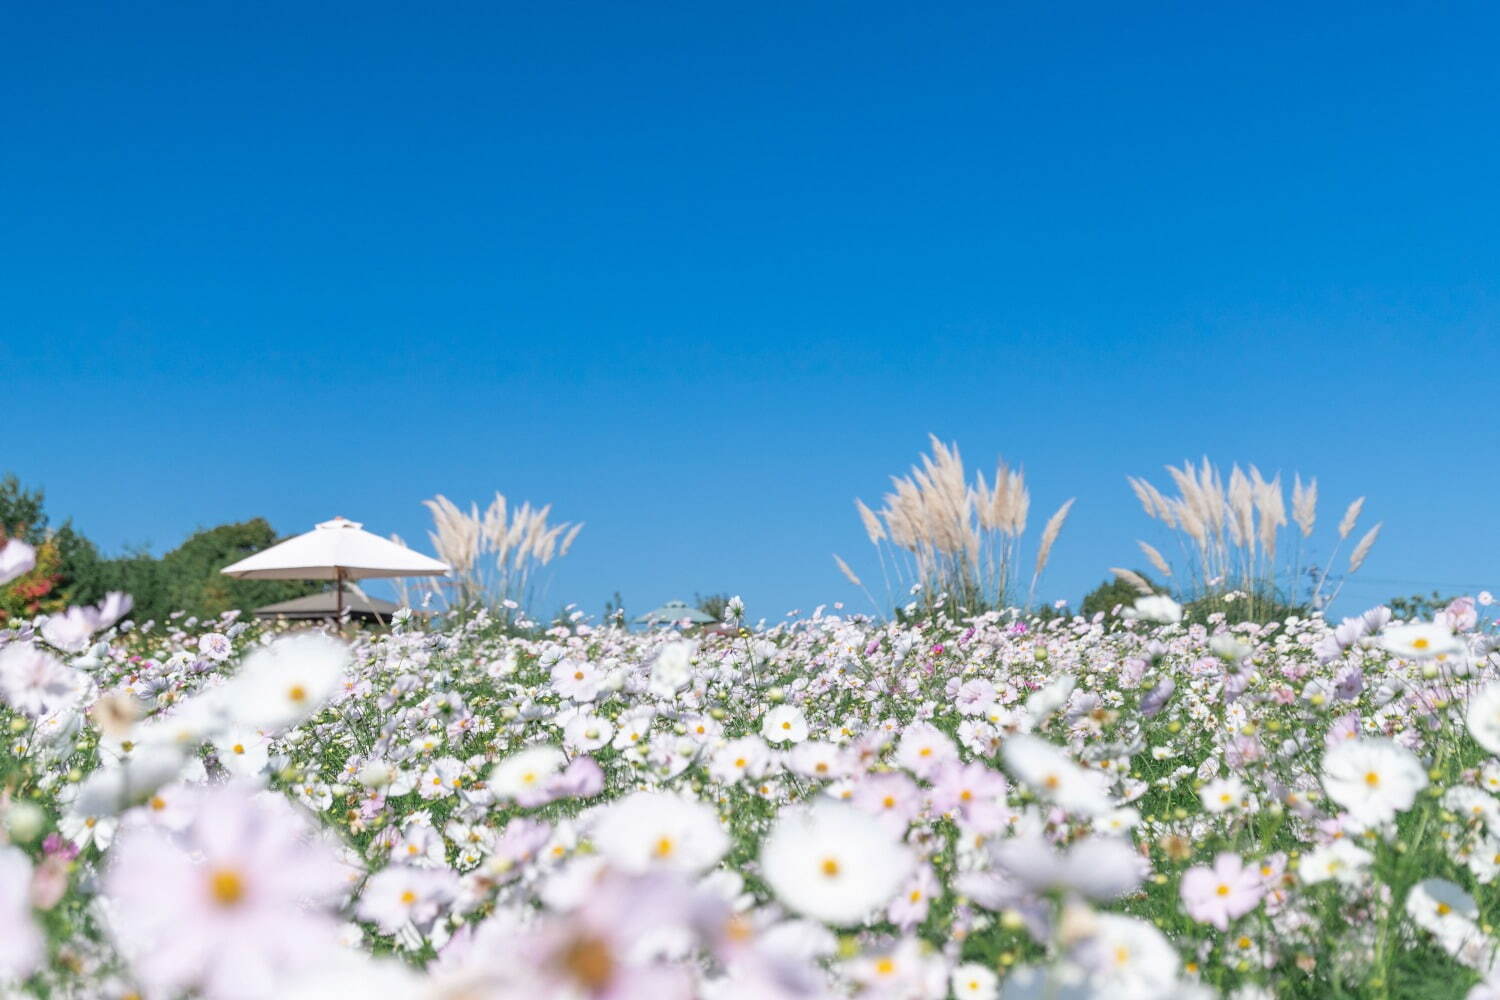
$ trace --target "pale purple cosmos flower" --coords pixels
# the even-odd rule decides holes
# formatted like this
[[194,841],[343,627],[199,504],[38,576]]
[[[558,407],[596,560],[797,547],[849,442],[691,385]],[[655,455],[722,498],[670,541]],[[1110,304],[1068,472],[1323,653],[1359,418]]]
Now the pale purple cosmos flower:
[[44,953],[44,940],[32,917],[30,894],[32,879],[31,865],[25,854],[16,847],[0,846],[0,981],[25,979],[36,968]]
[[1230,921],[1246,914],[1258,905],[1265,892],[1265,881],[1255,868],[1245,866],[1239,855],[1225,852],[1218,855],[1212,867],[1198,866],[1189,870],[1181,881],[1180,894],[1188,914],[1196,921],[1211,924],[1221,931],[1226,931]]
[[17,539],[9,539],[0,545],[0,586],[31,572],[35,565],[35,549],[30,545]]

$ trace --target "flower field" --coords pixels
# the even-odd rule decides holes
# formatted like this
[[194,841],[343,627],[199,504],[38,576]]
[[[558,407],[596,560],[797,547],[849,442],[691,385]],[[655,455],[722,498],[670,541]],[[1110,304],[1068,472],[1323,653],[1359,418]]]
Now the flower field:
[[48,997],[712,998],[1453,997],[1500,997],[1495,924],[1500,918],[1500,669],[1484,594],[1423,623],[1394,622],[1384,608],[1338,624],[1312,617],[1267,624],[1185,625],[1171,600],[1150,597],[1124,617],[1030,619],[1007,613],[899,624],[838,615],[696,639],[575,623],[516,639],[484,614],[430,630],[413,617],[351,640],[224,619],[116,626],[123,601],[11,627],[0,640],[0,720],[6,728],[0,906],[0,992]]

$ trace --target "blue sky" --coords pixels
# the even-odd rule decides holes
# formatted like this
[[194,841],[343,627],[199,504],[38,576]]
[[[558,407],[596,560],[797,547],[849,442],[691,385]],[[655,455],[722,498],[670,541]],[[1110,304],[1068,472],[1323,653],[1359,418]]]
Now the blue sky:
[[421,539],[427,495],[484,500],[496,489],[588,523],[545,600],[597,609],[617,589],[633,611],[697,591],[741,592],[757,617],[859,596],[832,567],[831,551],[878,577],[850,500],[875,500],[937,432],[988,472],[999,453],[1029,472],[1037,523],[1062,500],[1078,496],[1041,595],[1075,599],[1160,533],[1139,511],[1123,479],[1202,454],[1320,478],[1326,523],[1356,494],[1387,528],[1344,608],[1434,586],[1497,585],[1500,337],[1500,143],[1493,125],[1500,74],[1491,45],[1500,21],[1492,6],[1092,5],[439,5],[12,6],[3,14],[0,287],[8,420],[0,458],[109,551],[137,542],[168,550],[196,527],[261,515],[288,533],[337,513]]

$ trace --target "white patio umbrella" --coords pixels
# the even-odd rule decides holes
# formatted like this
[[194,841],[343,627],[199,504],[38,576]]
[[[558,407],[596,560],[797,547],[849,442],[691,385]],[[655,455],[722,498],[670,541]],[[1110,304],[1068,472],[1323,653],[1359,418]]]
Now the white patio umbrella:
[[222,569],[223,574],[242,579],[305,579],[334,581],[337,594],[337,614],[342,617],[345,580],[445,575],[452,569],[446,564],[392,541],[362,530],[362,524],[340,517],[316,525],[313,530],[284,541]]

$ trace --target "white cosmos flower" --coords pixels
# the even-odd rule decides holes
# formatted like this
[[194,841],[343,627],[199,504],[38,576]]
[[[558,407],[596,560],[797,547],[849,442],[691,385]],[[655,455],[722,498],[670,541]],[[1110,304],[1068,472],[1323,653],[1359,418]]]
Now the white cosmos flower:
[[859,924],[877,908],[886,905],[903,884],[915,864],[910,850],[879,824],[848,804],[824,800],[808,808],[783,810],[762,846],[760,859],[764,877],[781,902],[798,913],[835,925]]
[[557,747],[541,746],[523,750],[498,763],[491,773],[489,787],[498,799],[523,799],[539,791],[566,763],[566,756]]
[[1410,751],[1387,739],[1357,739],[1339,743],[1325,753],[1323,761],[1323,785],[1330,798],[1344,808],[1356,822],[1368,826],[1392,821],[1398,813],[1411,807],[1417,795],[1429,782],[1421,761]]
[[1140,998],[1168,996],[1175,985],[1180,964],[1178,953],[1162,933],[1146,921],[1112,913],[1094,914],[1092,932],[1074,949],[1072,958],[1092,975],[1093,985],[1100,997]]
[[1477,743],[1486,750],[1492,753],[1500,754],[1500,683],[1492,683],[1483,689],[1471,699],[1467,711],[1466,720],[1469,731]]
[[1463,651],[1463,643],[1446,623],[1432,622],[1387,627],[1379,636],[1380,645],[1389,652],[1401,657],[1413,659],[1424,659],[1455,654]]
[[1163,624],[1171,624],[1181,622],[1183,615],[1183,607],[1168,595],[1160,594],[1140,597],[1135,600],[1133,608],[1126,609],[1125,614],[1127,618],[1139,618],[1146,621]]
[[957,1000],[995,1000],[999,992],[999,979],[995,972],[986,966],[976,962],[968,962],[957,966],[953,971],[950,978],[950,984],[953,995]]
[[1200,791],[1200,798],[1206,811],[1210,813],[1221,813],[1240,807],[1246,796],[1246,790],[1243,781],[1232,775],[1215,779],[1206,784]]
[[729,840],[714,811],[705,805],[668,792],[635,792],[606,808],[594,826],[593,840],[600,853],[617,868],[632,873],[642,873],[655,868],[665,868],[694,873],[702,872],[715,865],[728,850]]
[[1042,796],[1068,811],[1092,817],[1100,816],[1115,808],[1102,775],[1086,770],[1077,764],[1061,749],[1035,736],[1020,734],[1008,738],[1003,747],[1005,760],[1017,777]]
[[349,649],[343,642],[322,633],[308,631],[277,640],[248,654],[232,683],[232,694],[223,702],[244,726],[273,733],[292,727],[315,714],[339,689],[351,659]]
[[0,698],[22,714],[37,718],[79,702],[88,691],[90,682],[85,675],[65,665],[55,657],[27,642],[13,642],[0,649]]
[[696,651],[696,643],[689,641],[673,641],[663,646],[653,661],[650,680],[650,691],[662,697],[670,697],[676,692],[690,683],[692,675],[692,658]]
[[1373,863],[1374,857],[1370,852],[1356,846],[1346,838],[1340,838],[1330,844],[1316,847],[1303,855],[1298,864],[1298,874],[1302,882],[1310,885],[1329,880],[1333,880],[1346,885],[1357,885],[1363,878],[1364,871]]
[[780,705],[767,712],[762,721],[761,734],[769,743],[799,743],[806,739],[809,731],[806,719],[802,712],[794,706]]
[[1457,885],[1442,878],[1430,878],[1417,883],[1408,894],[1405,909],[1413,922],[1435,936],[1450,953],[1456,952],[1469,941],[1483,936],[1477,924],[1480,914],[1475,899]]
[[587,711],[581,711],[568,720],[564,728],[564,745],[572,752],[590,752],[606,745],[613,739],[616,727],[607,719]]

